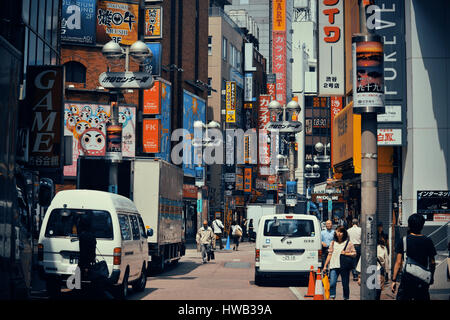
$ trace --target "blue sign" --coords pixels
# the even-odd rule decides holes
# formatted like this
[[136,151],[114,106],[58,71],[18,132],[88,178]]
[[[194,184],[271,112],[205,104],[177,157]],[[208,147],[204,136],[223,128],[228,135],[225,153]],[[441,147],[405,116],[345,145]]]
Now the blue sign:
[[150,43],[146,43],[147,47],[152,51],[153,57],[150,63],[150,65],[152,68],[152,75],[157,76],[161,76],[161,66],[162,48],[161,43],[157,42],[152,42]]
[[63,0],[62,3],[61,37],[61,42],[89,45],[96,45],[96,0]]
[[196,164],[194,162],[194,148],[192,144],[192,140],[194,136],[194,122],[199,121],[206,122],[206,108],[205,101],[199,97],[189,92],[190,91],[183,90],[183,129],[188,131],[189,135],[188,137],[184,137],[185,146],[183,149],[183,165],[184,175],[194,177],[195,175],[195,169]]
[[332,206],[333,208],[332,203],[331,197],[328,201],[328,212],[332,212]]
[[161,136],[160,153],[156,153],[155,157],[162,159],[166,161],[170,161],[171,145],[171,85],[161,80],[161,114],[155,116],[157,119],[161,119]]

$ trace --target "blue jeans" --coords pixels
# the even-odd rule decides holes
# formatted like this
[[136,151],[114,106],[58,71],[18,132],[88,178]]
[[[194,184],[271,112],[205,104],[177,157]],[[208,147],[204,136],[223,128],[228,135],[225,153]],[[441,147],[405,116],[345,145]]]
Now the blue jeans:
[[336,287],[337,281],[339,274],[341,277],[342,284],[343,288],[343,295],[344,299],[349,299],[350,294],[349,283],[350,270],[336,269],[332,269],[331,268],[329,277],[330,285],[330,297],[335,299],[336,295]]

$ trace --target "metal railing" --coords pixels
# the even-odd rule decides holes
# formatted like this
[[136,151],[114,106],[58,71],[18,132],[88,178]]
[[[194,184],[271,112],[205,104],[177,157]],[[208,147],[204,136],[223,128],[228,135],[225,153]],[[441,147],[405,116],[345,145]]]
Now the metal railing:
[[[445,228],[448,228],[450,221],[448,221],[443,225],[438,228],[428,235],[428,239],[429,237],[431,239],[433,235],[437,234],[440,231]],[[438,248],[440,244],[444,242],[444,241],[448,241],[449,235],[447,229],[447,233],[446,236],[437,243],[434,244],[436,248]]]

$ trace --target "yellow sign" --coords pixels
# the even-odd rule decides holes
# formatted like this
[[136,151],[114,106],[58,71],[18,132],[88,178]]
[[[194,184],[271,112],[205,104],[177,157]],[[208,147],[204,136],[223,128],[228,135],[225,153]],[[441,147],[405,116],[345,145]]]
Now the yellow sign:
[[284,0],[273,0],[272,4],[273,8],[272,7],[273,17],[273,31],[286,31],[286,1]]
[[144,34],[146,38],[162,38],[162,7],[160,6],[156,6],[154,7],[147,7],[145,10],[145,30]]
[[[361,174],[361,115],[355,114],[353,112],[353,102],[352,102],[335,116],[333,125],[332,148],[332,162],[333,167],[337,167],[347,161],[351,159],[354,169],[355,174]],[[383,146],[378,146],[378,173],[393,173],[393,147]]]
[[236,121],[236,82],[232,81],[227,81],[226,84],[226,122],[229,123],[235,123]]

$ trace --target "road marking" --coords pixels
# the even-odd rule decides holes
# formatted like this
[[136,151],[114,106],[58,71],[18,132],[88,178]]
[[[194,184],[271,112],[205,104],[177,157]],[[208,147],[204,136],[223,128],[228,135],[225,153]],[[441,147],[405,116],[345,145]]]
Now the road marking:
[[298,292],[297,288],[293,287],[289,287],[289,288],[293,294],[297,297],[298,300],[304,300],[301,295],[299,291]]

